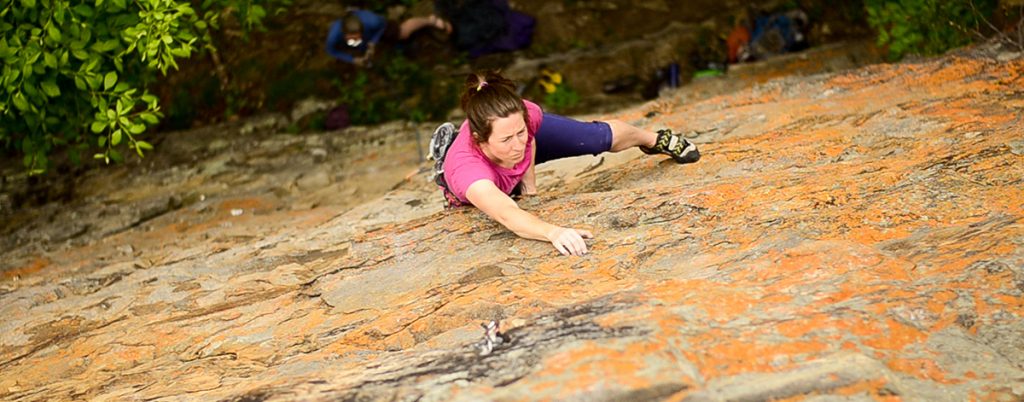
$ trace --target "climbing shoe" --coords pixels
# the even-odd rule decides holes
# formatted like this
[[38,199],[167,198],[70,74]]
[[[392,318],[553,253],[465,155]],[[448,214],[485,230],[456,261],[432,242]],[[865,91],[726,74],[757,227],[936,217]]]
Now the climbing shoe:
[[429,153],[428,158],[434,161],[434,167],[432,180],[443,173],[443,165],[445,158],[447,152],[457,135],[457,131],[454,125],[450,121],[442,124],[436,129],[431,138],[429,146]]
[[688,141],[680,134],[674,133],[669,129],[658,130],[658,136],[655,145],[651,147],[639,147],[641,151],[647,154],[665,154],[670,156],[678,163],[683,164],[697,162],[700,158],[700,154],[695,144]]

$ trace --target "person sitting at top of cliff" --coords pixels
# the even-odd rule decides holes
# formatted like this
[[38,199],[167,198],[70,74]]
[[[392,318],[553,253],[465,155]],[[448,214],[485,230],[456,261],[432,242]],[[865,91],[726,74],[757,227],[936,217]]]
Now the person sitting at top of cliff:
[[489,54],[514,51],[528,47],[531,43],[536,24],[536,19],[524,13],[511,9],[508,0],[435,0],[435,11],[454,25],[451,41],[457,50],[466,51],[471,59]]
[[431,142],[431,156],[435,161],[436,180],[451,207],[471,204],[522,238],[548,241],[563,255],[582,255],[588,251],[584,238],[594,237],[590,231],[551,224],[521,209],[510,195],[517,189],[524,195],[537,194],[535,165],[560,158],[622,151],[636,146],[648,154],[667,154],[678,163],[694,163],[701,157],[697,147],[678,134],[666,129],[653,132],[638,128],[618,120],[584,122],[545,112],[535,103],[522,99],[517,93],[515,83],[495,72],[469,74],[465,82],[465,91],[461,98],[461,106],[467,117],[457,132],[454,124],[444,123],[436,130]]
[[379,43],[404,41],[417,31],[424,28],[431,27],[450,33],[452,29],[451,24],[436,15],[432,15],[425,17],[412,17],[400,23],[388,21],[383,17],[367,10],[355,9],[349,11],[344,17],[333,22],[330,27],[327,39],[326,48],[327,53],[341,61],[359,66],[367,65],[372,59]]
[[809,28],[809,21],[807,13],[799,9],[759,16],[751,23],[746,15],[740,15],[737,19],[737,23],[727,40],[729,63],[744,62],[766,59],[784,53],[804,50],[809,46],[806,33]]

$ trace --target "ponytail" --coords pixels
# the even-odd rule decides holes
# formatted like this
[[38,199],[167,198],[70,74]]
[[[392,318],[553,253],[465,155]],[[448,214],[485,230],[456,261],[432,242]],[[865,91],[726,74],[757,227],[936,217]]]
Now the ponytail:
[[468,75],[464,85],[464,90],[461,100],[461,106],[467,117],[474,140],[477,144],[487,142],[491,134],[491,122],[496,119],[506,117],[517,112],[521,114],[527,123],[529,118],[523,100],[517,93],[515,83],[496,72],[491,71],[471,74]]

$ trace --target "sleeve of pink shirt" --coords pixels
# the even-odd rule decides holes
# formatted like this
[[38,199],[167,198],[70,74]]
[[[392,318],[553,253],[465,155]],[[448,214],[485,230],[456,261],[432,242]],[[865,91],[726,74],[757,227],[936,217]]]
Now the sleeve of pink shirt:
[[[457,151],[457,155],[449,155],[445,161],[445,179],[450,189],[459,200],[463,202],[468,202],[466,195],[469,186],[476,181],[485,179],[497,183],[497,178],[496,173],[488,163],[478,158],[468,155],[464,152]],[[449,158],[455,156],[454,160]]]
[[524,103],[528,116],[528,132],[531,137],[535,136],[541,125],[543,118],[543,112],[539,105],[524,99]]

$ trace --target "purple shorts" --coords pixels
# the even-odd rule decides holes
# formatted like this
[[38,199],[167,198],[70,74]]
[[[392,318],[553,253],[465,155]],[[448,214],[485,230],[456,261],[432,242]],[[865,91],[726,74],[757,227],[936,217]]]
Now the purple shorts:
[[588,122],[582,122],[569,118],[544,112],[541,124],[535,136],[537,150],[535,164],[540,164],[545,162],[562,158],[585,155],[596,155],[610,150],[612,143],[612,133],[611,128],[607,123],[598,121]]

